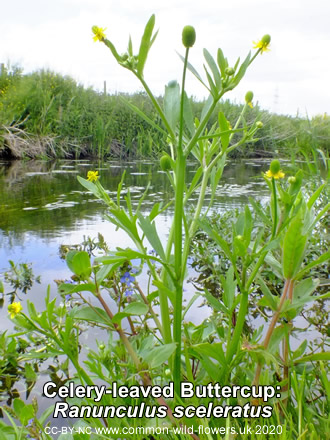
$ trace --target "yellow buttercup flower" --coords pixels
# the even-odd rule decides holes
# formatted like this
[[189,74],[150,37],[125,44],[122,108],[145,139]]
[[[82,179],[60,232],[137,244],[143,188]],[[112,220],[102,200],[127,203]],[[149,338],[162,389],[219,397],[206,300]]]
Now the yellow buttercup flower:
[[267,178],[272,178],[277,179],[284,178],[285,176],[285,175],[281,170],[276,173],[274,173],[270,170],[269,170],[263,175]]
[[285,174],[281,171],[280,166],[280,161],[276,159],[272,161],[270,165],[270,169],[263,175],[267,178],[272,178],[277,179],[284,178]]
[[94,42],[99,41],[103,41],[106,37],[105,33],[103,32],[107,29],[105,28],[101,28],[97,26],[93,26],[92,29],[93,34],[94,32],[94,36],[93,38]]
[[17,314],[21,312],[23,308],[20,302],[14,302],[8,306],[8,313],[10,314],[10,318],[13,319]]
[[87,180],[91,182],[94,182],[98,180],[99,176],[98,171],[88,171],[87,176]]
[[270,35],[267,34],[263,36],[261,40],[257,42],[253,42],[254,46],[253,48],[256,49],[260,49],[261,53],[265,52],[270,50],[268,46],[269,46],[271,39]]

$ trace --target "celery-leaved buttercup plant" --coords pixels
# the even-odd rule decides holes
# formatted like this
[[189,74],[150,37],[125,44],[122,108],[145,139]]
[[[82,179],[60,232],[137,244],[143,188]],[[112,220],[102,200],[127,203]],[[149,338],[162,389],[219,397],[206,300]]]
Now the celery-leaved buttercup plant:
[[[242,63],[238,58],[234,66],[230,67],[220,48],[216,59],[204,48],[206,81],[188,61],[189,52],[195,43],[196,37],[195,29],[191,26],[185,26],[182,33],[182,42],[185,49],[184,56],[179,55],[183,62],[183,71],[181,85],[176,81],[171,81],[165,88],[165,92],[163,106],[158,102],[144,78],[144,69],[149,51],[157,35],[154,31],[155,17],[152,16],[145,27],[138,53],[134,54],[132,40],[130,38],[126,54],[119,55],[114,45],[105,35],[103,30],[95,26],[92,29],[96,39],[104,43],[109,49],[119,64],[133,73],[141,83],[152,102],[164,126],[156,126],[142,111],[129,104],[131,108],[154,127],[167,135],[168,150],[161,159],[161,167],[167,174],[173,187],[174,195],[174,217],[166,245],[160,240],[155,223],[155,218],[164,208],[157,202],[148,216],[144,216],[141,211],[141,202],[134,212],[128,191],[126,198],[126,208],[123,207],[119,188],[117,201],[110,199],[99,180],[78,178],[85,187],[107,203],[109,207],[108,219],[117,226],[127,232],[135,246],[134,250],[119,250],[111,256],[115,264],[116,259],[126,259],[138,258],[146,262],[152,275],[152,283],[157,290],[160,309],[160,321],[155,322],[169,357],[169,367],[172,372],[176,394],[179,395],[180,382],[185,374],[182,362],[182,334],[183,288],[191,242],[202,214],[206,191],[211,190],[211,205],[229,153],[247,142],[253,142],[258,126],[256,122],[251,125],[246,124],[244,116],[253,99],[253,92],[248,92],[245,104],[240,115],[233,128],[221,111],[218,115],[218,123],[211,127],[206,126],[220,99],[239,84],[249,66],[259,54],[267,48],[270,42],[270,36],[262,38],[266,41],[261,45],[257,45],[255,55],[248,54]],[[209,92],[209,96],[205,103],[200,119],[194,118],[185,87],[187,70],[191,72]],[[187,184],[186,173],[187,160],[191,158],[196,159],[199,165],[191,184]],[[193,217],[187,218],[185,209],[194,192],[199,193]],[[149,258],[147,251],[146,239],[158,254],[158,258]],[[155,259],[162,267],[160,274],[156,269],[154,263]],[[170,316],[173,308],[173,324]]]
[[[221,98],[239,84],[249,66],[259,54],[268,50],[270,35],[265,35],[255,46],[256,52],[231,66],[219,48],[215,59],[204,49],[206,82],[188,60],[189,53],[195,43],[196,35],[194,28],[188,25],[183,29],[182,40],[185,50],[181,86],[175,80],[166,85],[163,103],[156,99],[144,78],[144,69],[149,51],[157,35],[154,31],[155,19],[153,15],[146,25],[138,52],[134,54],[131,38],[126,53],[119,55],[113,43],[106,38],[104,29],[93,26],[94,39],[105,44],[120,65],[133,73],[142,84],[163,124],[158,126],[140,109],[130,103],[126,104],[167,139],[160,161],[160,167],[167,175],[174,192],[174,218],[165,244],[157,233],[156,218],[168,207],[156,202],[148,214],[143,210],[144,197],[133,207],[129,187],[123,192],[125,173],[118,187],[117,197],[111,198],[102,185],[98,171],[89,171],[86,179],[78,177],[81,184],[107,205],[107,219],[128,235],[133,243],[131,248],[117,249],[94,258],[87,251],[71,250],[66,257],[67,265],[73,273],[73,283],[62,283],[58,288],[65,302],[58,307],[48,294],[46,298],[46,310],[39,314],[32,303],[28,302],[29,317],[19,310],[14,317],[15,325],[41,336],[41,352],[24,354],[25,358],[65,356],[75,368],[72,378],[66,363],[64,382],[73,379],[82,384],[92,385],[97,379],[110,386],[114,381],[131,385],[141,382],[145,385],[161,384],[174,380],[175,402],[157,398],[158,405],[166,405],[169,422],[176,424],[186,421],[173,419],[171,408],[180,401],[180,381],[187,380],[194,384],[210,383],[249,385],[261,383],[287,386],[291,375],[296,401],[299,381],[311,379],[298,377],[296,365],[310,361],[327,360],[327,353],[302,356],[304,349],[295,354],[290,351],[291,322],[302,307],[310,300],[318,282],[307,278],[309,271],[329,258],[328,253],[303,266],[309,237],[329,206],[314,214],[314,204],[324,189],[324,184],[308,199],[303,193],[301,171],[291,178],[287,185],[280,184],[284,174],[278,160],[273,161],[268,172],[264,176],[271,194],[269,205],[263,208],[251,200],[252,209],[248,205],[232,225],[232,237],[225,237],[210,226],[205,216],[213,202],[228,155],[237,148],[255,140],[254,135],[263,125],[259,120],[248,125],[245,118],[254,99],[250,90],[245,94],[245,103],[237,120],[232,126],[222,112],[218,112],[217,123],[210,127],[208,123]],[[206,288],[202,295],[215,312],[199,325],[184,322],[184,317],[198,294],[183,307],[185,280],[192,242],[198,229],[203,230],[218,245],[229,264],[221,275],[222,297],[216,300]],[[260,331],[255,331],[249,341],[242,338],[252,295],[260,287],[264,295],[262,306],[270,309],[273,314],[264,340]],[[194,118],[185,86],[188,70],[210,93],[199,119]],[[79,337],[86,323],[109,332],[109,342],[98,343],[97,349],[89,349],[86,362],[81,362]],[[270,292],[263,277],[263,267],[269,267],[284,285],[281,299]],[[230,420],[194,418],[186,420],[198,431],[198,426],[229,426]],[[104,395],[101,405],[135,405],[141,401],[134,398],[117,399]],[[187,180],[186,169],[189,158],[197,162],[196,172],[191,182]],[[150,279],[146,292],[141,288],[138,279],[146,265]],[[83,422],[99,427],[110,422],[106,419],[94,418]],[[111,426],[121,427],[128,423],[125,419],[111,418]],[[306,420],[301,419],[299,430],[292,428],[293,435],[300,438]],[[275,419],[278,423],[284,406],[280,409],[276,408]],[[271,361],[275,366],[275,372],[263,367]],[[16,417],[21,413],[22,404],[16,402]],[[41,426],[33,411],[34,427]],[[275,327],[280,319],[285,319],[286,325]],[[282,340],[284,347],[281,355],[278,347]],[[242,400],[238,398],[233,401],[242,406]],[[278,378],[281,365],[284,376]],[[196,397],[189,402],[197,406]],[[323,367],[322,380],[327,381]],[[88,403],[93,404],[92,399],[84,399]],[[199,438],[193,432],[190,437]]]

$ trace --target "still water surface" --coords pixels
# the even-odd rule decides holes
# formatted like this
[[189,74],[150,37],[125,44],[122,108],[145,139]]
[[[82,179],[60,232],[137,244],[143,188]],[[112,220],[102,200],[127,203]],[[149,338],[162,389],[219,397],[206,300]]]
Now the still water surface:
[[[103,204],[81,186],[77,180],[78,175],[85,177],[88,170],[99,170],[103,186],[108,190],[110,195],[115,196],[122,173],[126,171],[125,188],[130,187],[133,204],[137,204],[150,181],[150,187],[142,208],[146,214],[156,202],[169,202],[173,196],[166,174],[161,171],[157,162],[140,161],[136,162],[124,162],[110,161],[102,164],[88,161],[61,161],[53,162],[35,161],[0,162],[0,273],[9,268],[8,260],[12,260],[16,263],[31,263],[35,274],[41,276],[41,285],[35,284],[32,290],[26,296],[35,302],[37,309],[43,308],[47,285],[51,284],[51,294],[56,296],[56,286],[53,279],[68,279],[70,275],[65,263],[59,256],[59,248],[61,244],[69,245],[81,243],[86,235],[96,239],[98,232],[103,235],[110,248],[131,246],[130,240],[122,231],[115,231],[115,227],[104,219],[106,209]],[[268,163],[264,161],[249,161],[229,162],[217,191],[213,210],[224,210],[244,206],[250,197],[267,200],[268,191],[260,172],[268,170]],[[157,218],[157,228],[162,238],[166,239],[174,208],[170,206],[167,211]],[[10,320],[6,318],[7,312],[5,307],[0,313],[0,330],[10,327]],[[196,167],[192,162],[187,169],[188,178],[193,178]],[[197,192],[191,202],[192,207],[198,196]],[[24,307],[25,298],[22,294],[21,298]]]
[[[16,263],[31,263],[35,275],[41,275],[41,284],[35,284],[28,294],[19,296],[25,310],[27,297],[35,303],[37,310],[43,310],[47,286],[51,285],[51,296],[57,296],[57,289],[54,279],[68,280],[71,275],[59,253],[60,246],[78,244],[86,237],[96,238],[99,232],[103,235],[110,248],[131,246],[131,242],[124,233],[115,230],[114,226],[104,219],[106,209],[103,204],[81,186],[77,180],[78,175],[85,177],[89,170],[98,170],[101,176],[101,183],[114,197],[122,174],[126,170],[125,188],[130,187],[132,201],[136,206],[150,181],[149,191],[143,204],[144,213],[148,213],[156,202],[170,202],[173,196],[166,174],[161,171],[157,162],[120,162],[112,161],[100,164],[87,161],[62,161],[53,162],[33,161],[0,162],[0,273],[9,268],[8,260],[12,260]],[[261,173],[269,168],[269,162],[260,160],[229,162],[217,190],[213,211],[220,211],[236,208],[241,208],[249,202],[249,196],[267,203],[269,194]],[[158,233],[165,239],[173,216],[173,206],[156,219]],[[207,317],[210,312],[207,307],[199,308],[197,303],[186,315],[186,319],[198,323]],[[83,333],[81,342],[84,348],[95,346],[95,339],[104,340],[107,336],[95,330]],[[8,300],[0,313],[0,331],[13,328],[7,313]],[[40,409],[48,408],[50,402],[42,396],[42,383],[38,383],[30,397],[37,395]],[[186,174],[192,179],[195,172],[195,163],[190,163]],[[185,293],[186,301],[193,295],[192,285],[188,284]],[[63,420],[51,420],[52,425],[66,425]],[[19,388],[23,397],[25,385],[21,382]],[[139,279],[140,285],[144,288],[147,280]],[[191,203],[192,208],[198,197],[197,193]]]

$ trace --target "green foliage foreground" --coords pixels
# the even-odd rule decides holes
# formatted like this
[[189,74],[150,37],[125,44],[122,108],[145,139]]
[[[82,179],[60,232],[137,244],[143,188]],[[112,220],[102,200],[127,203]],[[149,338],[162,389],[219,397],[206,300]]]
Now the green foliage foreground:
[[[329,352],[306,352],[306,341],[296,351],[291,348],[293,322],[308,302],[328,298],[330,294],[314,295],[320,283],[313,275],[316,268],[329,260],[329,252],[321,253],[306,263],[306,257],[312,236],[330,205],[318,206],[318,200],[326,189],[325,182],[310,195],[304,191],[301,170],[285,181],[279,161],[274,159],[265,177],[270,193],[270,203],[263,207],[252,202],[232,223],[229,237],[211,226],[205,215],[210,208],[228,156],[247,142],[253,142],[262,125],[259,121],[247,122],[245,118],[252,99],[251,91],[246,94],[246,102],[235,122],[230,125],[223,112],[218,112],[216,122],[209,128],[208,124],[220,99],[239,84],[249,66],[260,53],[268,49],[270,38],[267,34],[256,45],[254,53],[231,67],[220,48],[215,59],[204,49],[206,82],[187,60],[195,39],[190,26],[183,29],[184,48],[182,83],[170,82],[166,88],[163,105],[155,98],[144,79],[143,73],[148,54],[157,34],[154,30],[155,19],[152,15],[146,27],[136,56],[130,39],[127,54],[121,56],[101,28],[93,27],[95,37],[106,45],[121,66],[129,70],[140,80],[163,125],[157,125],[140,108],[129,106],[167,140],[168,150],[163,152],[161,165],[172,186],[174,195],[174,218],[165,244],[159,237],[155,220],[166,207],[156,202],[148,215],[142,215],[143,197],[136,209],[132,206],[129,188],[124,190],[124,174],[118,188],[117,198],[111,199],[102,185],[97,171],[90,171],[86,179],[79,177],[80,183],[108,207],[106,218],[129,236],[133,243],[132,248],[108,251],[104,245],[104,255],[92,259],[87,251],[71,250],[65,258],[75,283],[60,283],[59,291],[67,303],[79,298],[81,304],[69,308],[46,295],[46,309],[38,312],[33,303],[28,302],[28,314],[22,313],[19,303],[11,303],[9,310],[17,328],[16,335],[3,335],[3,351],[12,357],[25,332],[29,341],[39,345],[39,349],[25,350],[19,361],[28,361],[27,373],[31,382],[36,381],[36,370],[31,367],[31,362],[54,357],[59,359],[62,376],[52,375],[53,384],[48,391],[53,397],[71,381],[92,390],[90,395],[72,396],[62,395],[65,401],[57,403],[38,418],[36,403],[26,405],[21,399],[14,399],[12,408],[4,408],[10,423],[1,425],[8,438],[18,439],[27,434],[38,439],[52,438],[45,428],[47,417],[54,412],[65,417],[80,417],[77,427],[93,428],[90,438],[119,438],[111,433],[96,434],[95,429],[118,428],[119,435],[132,438],[172,438],[229,439],[233,438],[324,439],[329,431],[328,414],[330,399],[327,375]],[[198,229],[218,246],[219,252],[228,263],[220,277],[222,295],[217,300],[206,288],[192,297],[184,307],[184,286],[192,243]],[[210,92],[199,119],[194,118],[185,90],[185,80],[188,69]],[[260,329],[252,333],[245,332],[254,292],[261,289],[263,296],[262,307],[267,311],[265,332]],[[109,338],[88,351],[86,360],[82,361],[80,351],[81,331],[85,323],[106,330]],[[214,312],[199,325],[184,321],[188,310],[201,295],[208,303]],[[199,166],[191,183],[186,182],[186,162],[191,157],[198,161]],[[267,274],[271,273],[283,287],[280,296],[270,289]],[[150,281],[145,292],[137,281],[143,270],[148,270]],[[112,388],[112,394],[99,395],[93,390],[96,383]],[[193,390],[190,396],[183,395],[181,382],[186,382]],[[85,439],[86,434],[74,433],[61,438]],[[147,436],[134,428],[153,428]],[[118,395],[114,391],[121,386],[132,387]],[[202,209],[207,194],[210,203],[205,213]],[[192,195],[196,192],[199,198],[194,203]]]

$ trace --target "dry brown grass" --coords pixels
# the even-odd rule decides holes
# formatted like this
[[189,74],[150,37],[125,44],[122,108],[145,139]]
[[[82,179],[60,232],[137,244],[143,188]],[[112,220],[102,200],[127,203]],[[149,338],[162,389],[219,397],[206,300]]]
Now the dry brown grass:
[[30,159],[39,158],[52,157],[54,158],[58,156],[58,151],[60,148],[62,156],[69,156],[65,148],[57,143],[55,147],[56,138],[52,136],[45,136],[39,137],[35,135],[28,133],[17,126],[8,126],[2,125],[0,128],[0,140],[2,137],[2,150],[8,150],[8,154],[11,158],[15,159],[32,158]]

